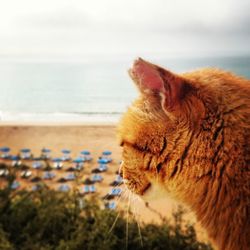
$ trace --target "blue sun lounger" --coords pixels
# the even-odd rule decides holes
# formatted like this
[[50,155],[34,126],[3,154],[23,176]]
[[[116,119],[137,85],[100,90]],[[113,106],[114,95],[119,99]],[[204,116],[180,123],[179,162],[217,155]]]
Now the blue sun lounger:
[[100,158],[98,161],[99,164],[108,164],[109,162],[109,160],[104,158]]

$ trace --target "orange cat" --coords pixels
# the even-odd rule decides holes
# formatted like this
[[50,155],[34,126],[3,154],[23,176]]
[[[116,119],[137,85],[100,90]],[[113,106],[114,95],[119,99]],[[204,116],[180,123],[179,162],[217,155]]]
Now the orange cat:
[[207,231],[215,246],[222,250],[245,250],[250,249],[250,81],[234,75],[230,73],[215,69],[204,69],[189,73],[178,75],[138,58],[129,73],[140,91],[140,97],[133,104],[124,115],[118,128],[118,133],[123,149],[123,162],[121,170],[127,186],[134,192],[144,198],[157,196],[159,191],[165,191],[173,197],[187,204],[196,214],[198,219]]

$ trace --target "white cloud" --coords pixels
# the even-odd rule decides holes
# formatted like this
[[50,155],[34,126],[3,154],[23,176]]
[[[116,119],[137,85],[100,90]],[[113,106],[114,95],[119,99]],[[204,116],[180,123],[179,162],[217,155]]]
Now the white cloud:
[[0,5],[0,54],[44,56],[70,56],[111,54],[115,55],[119,54],[168,53],[249,53],[250,34],[249,29],[249,16],[248,12],[250,5],[250,0],[208,0],[177,0],[173,1],[167,0],[88,0],[45,0],[41,1],[29,0],[9,0]]

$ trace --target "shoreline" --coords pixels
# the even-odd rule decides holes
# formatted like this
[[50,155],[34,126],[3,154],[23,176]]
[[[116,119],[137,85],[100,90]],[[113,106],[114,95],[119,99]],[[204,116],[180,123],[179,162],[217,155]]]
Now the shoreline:
[[60,127],[85,126],[90,127],[92,126],[99,127],[103,126],[108,127],[114,127],[117,125],[118,121],[117,122],[103,121],[58,121],[0,121],[0,127],[4,127],[25,126],[45,127]]

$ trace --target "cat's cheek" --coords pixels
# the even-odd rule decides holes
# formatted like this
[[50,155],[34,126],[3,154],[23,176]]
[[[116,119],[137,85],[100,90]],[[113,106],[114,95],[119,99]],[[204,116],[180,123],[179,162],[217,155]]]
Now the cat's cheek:
[[167,196],[167,193],[164,188],[160,184],[156,183],[151,183],[151,185],[147,190],[142,196],[139,196],[146,202],[148,202],[158,200],[163,198]]

